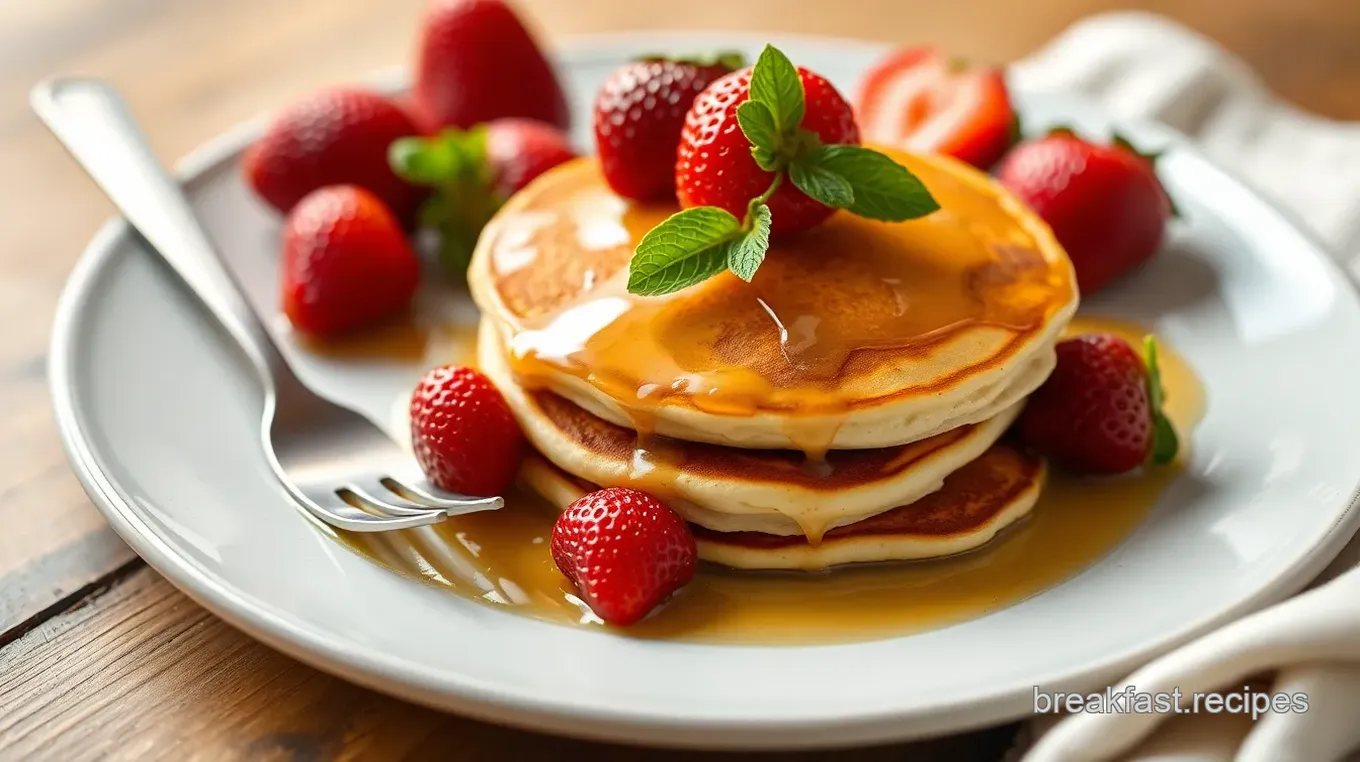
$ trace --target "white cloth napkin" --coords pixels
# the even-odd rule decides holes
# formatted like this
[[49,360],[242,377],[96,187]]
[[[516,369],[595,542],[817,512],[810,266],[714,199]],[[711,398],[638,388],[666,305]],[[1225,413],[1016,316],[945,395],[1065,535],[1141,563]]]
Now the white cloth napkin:
[[[1226,626],[1142,667],[1115,690],[1133,684],[1138,692],[1239,690],[1250,677],[1259,691],[1307,694],[1309,711],[1264,715],[1254,723],[1247,715],[1094,713],[1039,717],[1024,726],[1010,757],[1028,762],[1116,760],[1172,762],[1325,762],[1342,759],[1360,743],[1360,545],[1355,539],[1307,592]],[[1329,246],[1341,264],[1360,274],[1360,124],[1342,124],[1302,112],[1270,95],[1244,64],[1208,40],[1161,17],[1135,13],[1115,13],[1093,17],[1075,25],[1014,69],[1016,80],[1029,88],[1080,92],[1103,104],[1113,115],[1159,120],[1189,136],[1203,151],[1290,212]]]

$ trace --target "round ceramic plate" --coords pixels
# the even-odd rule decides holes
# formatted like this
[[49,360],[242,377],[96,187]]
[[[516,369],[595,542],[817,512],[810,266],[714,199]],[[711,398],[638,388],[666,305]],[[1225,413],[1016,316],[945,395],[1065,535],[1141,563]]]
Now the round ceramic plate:
[[[379,690],[465,714],[560,733],[666,745],[793,747],[904,739],[1027,714],[1034,688],[1093,689],[1155,653],[1299,588],[1335,554],[1357,525],[1352,503],[1360,476],[1360,306],[1346,279],[1296,226],[1162,128],[1122,123],[1119,128],[1145,147],[1169,147],[1158,167],[1184,214],[1166,250],[1147,267],[1083,308],[1149,324],[1191,361],[1208,391],[1207,414],[1193,434],[1193,460],[1141,526],[1106,558],[1049,591],[987,616],[923,634],[845,645],[761,647],[644,640],[559,626],[487,607],[384,570],[324,535],[285,500],[257,446],[260,394],[232,349],[162,267],[117,222],[104,227],[79,262],[61,302],[51,352],[51,384],[60,428],[77,474],[113,526],[149,563],[204,606],[255,637],[301,660]],[[259,128],[248,124],[205,146],[183,165],[185,183],[202,219],[259,307],[273,314],[278,218],[252,199],[240,180],[237,157]],[[642,52],[736,47],[754,56],[765,39],[728,35],[616,37],[577,45],[561,58],[584,147],[590,94],[614,66]],[[422,369],[418,363],[320,359],[288,349],[307,381],[382,421]],[[883,48],[863,43],[787,38],[775,41],[793,58],[847,88]],[[1021,92],[1023,119],[1031,130],[1059,121],[1099,133],[1110,128],[1101,116],[1068,97]],[[453,294],[444,304],[455,312],[472,310],[464,295]]]

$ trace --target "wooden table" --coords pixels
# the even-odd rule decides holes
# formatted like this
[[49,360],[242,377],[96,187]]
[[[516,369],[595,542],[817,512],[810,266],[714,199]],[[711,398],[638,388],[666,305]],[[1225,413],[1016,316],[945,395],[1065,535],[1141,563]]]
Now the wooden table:
[[[57,73],[88,73],[110,78],[123,88],[162,156],[171,159],[241,119],[281,105],[294,95],[407,59],[421,0],[15,0],[0,5],[0,311],[0,675],[0,757],[20,759],[350,758],[601,759],[674,759],[690,756],[588,744],[493,727],[404,704],[319,673],[250,640],[196,606],[135,557],[107,527],[68,470],[48,410],[44,365],[52,307],[75,257],[111,208],[27,112],[25,92],[38,78]],[[1003,61],[1021,56],[1081,16],[1125,4],[1107,0],[1050,0],[1036,4],[1003,0],[836,0],[835,9],[802,0],[689,0],[669,5],[639,0],[521,0],[548,37],[653,26],[762,29],[938,43],[972,59]],[[1144,7],[1178,18],[1223,43],[1255,67],[1271,87],[1305,107],[1335,117],[1360,120],[1360,4],[1352,0],[1150,0]],[[910,748],[912,758],[995,759],[1009,740],[1010,728],[1001,728]],[[839,759],[901,759],[908,750],[899,746],[835,756]]]

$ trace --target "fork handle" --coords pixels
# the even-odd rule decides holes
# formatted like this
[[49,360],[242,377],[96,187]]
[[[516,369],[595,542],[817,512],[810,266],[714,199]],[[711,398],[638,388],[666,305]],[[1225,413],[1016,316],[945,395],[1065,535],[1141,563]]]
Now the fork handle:
[[133,226],[169,266],[175,271],[242,348],[267,385],[291,373],[270,336],[248,304],[234,278],[229,274],[179,186],[153,153],[122,98],[110,84],[96,79],[60,78],[37,85],[30,96],[34,111]]

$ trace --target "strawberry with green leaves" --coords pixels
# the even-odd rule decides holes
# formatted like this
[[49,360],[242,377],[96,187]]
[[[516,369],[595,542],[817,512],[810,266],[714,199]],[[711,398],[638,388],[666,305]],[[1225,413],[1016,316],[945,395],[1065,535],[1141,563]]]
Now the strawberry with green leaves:
[[1142,154],[1118,134],[1108,143],[1091,141],[1060,127],[1043,136],[1023,142],[1009,152],[998,167],[997,179],[1046,221],[1072,261],[1081,294],[1088,297],[1151,259],[1162,246],[1169,221],[1176,212],[1155,171],[1155,155]]
[[745,65],[739,53],[726,52],[712,55],[686,58],[647,57],[620,67],[602,85],[597,95],[593,112],[593,126],[602,175],[613,191],[621,196],[640,201],[669,200],[675,197],[675,156],[688,111],[696,97],[717,79]]
[[447,129],[433,137],[407,137],[391,143],[388,158],[394,172],[410,184],[434,189],[420,210],[420,223],[440,233],[440,262],[450,273],[461,274],[466,268],[480,232],[501,204],[509,197],[545,171],[576,156],[565,134],[549,124],[528,119],[506,118],[467,130]]
[[675,191],[684,209],[648,232],[638,244],[630,264],[628,290],[639,295],[659,295],[681,290],[727,270],[750,282],[765,257],[771,236],[792,234],[821,223],[838,208],[869,219],[899,222],[922,217],[938,209],[938,204],[916,176],[884,154],[858,145],[859,135],[851,107],[829,82],[813,72],[795,67],[778,49],[767,45],[754,67],[731,73],[713,83],[696,98],[687,115],[677,154]]
[[1057,365],[1044,384],[1030,396],[1017,423],[1018,433],[1027,444],[1065,470],[1084,475],[1117,475],[1133,470],[1146,463],[1163,464],[1173,461],[1179,448],[1177,433],[1163,411],[1164,396],[1154,338],[1145,338],[1143,358],[1125,339],[1109,334],[1087,334],[1061,341],[1056,345]]

